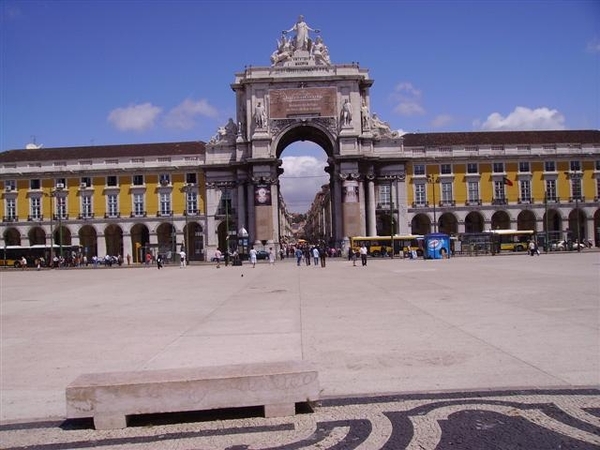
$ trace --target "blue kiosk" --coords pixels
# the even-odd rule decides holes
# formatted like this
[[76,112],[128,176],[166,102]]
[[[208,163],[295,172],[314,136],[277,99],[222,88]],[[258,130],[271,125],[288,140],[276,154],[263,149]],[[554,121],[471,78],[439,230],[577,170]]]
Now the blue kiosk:
[[449,235],[442,233],[432,233],[424,236],[424,259],[442,259],[450,257],[450,239]]

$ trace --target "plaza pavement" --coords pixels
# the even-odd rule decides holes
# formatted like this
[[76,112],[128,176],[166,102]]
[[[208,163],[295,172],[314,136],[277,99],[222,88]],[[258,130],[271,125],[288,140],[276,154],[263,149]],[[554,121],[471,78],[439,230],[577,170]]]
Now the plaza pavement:
[[[495,396],[518,392],[547,404],[553,391],[562,399],[577,403],[577,408],[598,411],[597,429],[583,431],[598,436],[600,424],[600,252],[586,251],[579,253],[559,253],[530,257],[523,254],[454,258],[447,260],[370,259],[366,268],[340,258],[327,258],[327,267],[297,266],[293,259],[235,267],[203,263],[181,268],[174,264],[163,269],[134,267],[54,270],[0,271],[1,368],[0,439],[1,448],[82,448],[98,431],[87,429],[76,438],[59,425],[65,418],[65,387],[81,373],[189,367],[302,359],[312,362],[318,370],[324,403],[311,414],[299,415],[290,422],[283,419],[235,419],[218,425],[243,430],[233,433],[209,433],[201,443],[190,444],[189,423],[176,431],[183,434],[167,446],[143,445],[144,441],[103,442],[101,448],[238,448],[263,448],[298,439],[307,422],[318,420],[358,420],[374,403],[354,400],[380,396],[375,409],[387,401],[404,405],[428,395],[469,397],[471,391]],[[383,448],[394,428],[389,422],[370,418],[370,437],[357,447],[334,446],[336,432],[327,436],[333,448]],[[123,439],[134,432],[132,427],[106,435]],[[36,433],[23,424],[48,423]],[[329,448],[321,444],[277,448]],[[275,435],[254,427],[275,427]],[[169,431],[156,428],[158,434],[169,435]]]

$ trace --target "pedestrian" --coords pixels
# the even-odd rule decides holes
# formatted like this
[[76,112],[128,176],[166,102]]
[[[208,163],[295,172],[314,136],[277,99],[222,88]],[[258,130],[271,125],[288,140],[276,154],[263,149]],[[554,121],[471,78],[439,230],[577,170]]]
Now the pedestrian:
[[312,250],[313,260],[315,268],[319,265],[319,250],[316,246],[312,248]]
[[295,255],[297,260],[297,266],[300,266],[302,261],[303,253],[302,249],[298,247],[295,251]]
[[275,254],[271,246],[269,249],[268,257],[269,259],[269,263],[272,267],[274,265],[275,261]]
[[322,268],[326,267],[326,261],[327,251],[324,247],[320,247],[322,248],[319,248],[319,253],[321,266]]
[[146,266],[149,267],[151,262],[153,258],[151,253],[149,252],[146,253],[145,262]]
[[367,258],[368,250],[365,244],[364,244],[360,247],[360,251],[359,249],[361,260],[362,266],[367,266]]
[[255,268],[256,263],[257,259],[257,253],[253,246],[249,253],[250,262],[251,262],[253,268]]
[[184,250],[183,249],[179,252],[180,258],[180,268],[185,268],[186,264],[186,256],[187,256]]
[[223,253],[225,265],[226,267],[229,266],[230,258],[230,253],[228,249],[226,249]]
[[163,266],[163,259],[161,254],[158,254],[157,259],[156,257],[157,269],[159,269],[160,270]]
[[357,252],[353,249],[351,248],[349,251],[351,260],[353,264],[353,266],[356,266],[357,254]]
[[22,270],[25,270],[27,267],[27,260],[25,256],[22,256],[21,261],[21,266]]
[[528,249],[530,254],[530,256],[534,256],[535,252],[535,244],[533,240],[530,240],[528,245]]
[[216,267],[219,268],[220,268],[220,262],[222,255],[222,253],[218,247],[215,252],[214,258],[216,261]]
[[[131,255],[128,253],[126,256],[127,262],[128,267],[131,263]],[[85,261],[85,256],[84,259]],[[87,263],[86,264],[87,266]]]

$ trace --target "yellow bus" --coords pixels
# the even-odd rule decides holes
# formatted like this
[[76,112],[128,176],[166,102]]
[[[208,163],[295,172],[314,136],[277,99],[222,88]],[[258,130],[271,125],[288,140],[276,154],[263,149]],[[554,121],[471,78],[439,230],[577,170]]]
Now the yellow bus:
[[493,242],[497,251],[511,251],[515,252],[526,251],[528,248],[528,243],[532,240],[536,243],[536,233],[532,230],[521,230],[500,229],[496,230],[487,231],[492,235]]
[[[59,255],[62,247],[58,244],[54,244],[53,251],[49,245],[38,244],[30,246],[21,246],[17,245],[0,247],[0,266],[19,268],[22,266],[22,259],[24,256],[27,262],[27,266],[34,267],[38,259],[43,260],[42,266],[51,266],[51,254]],[[81,253],[81,246],[77,245],[62,245],[63,254],[68,260],[75,254]]]
[[373,257],[390,256],[393,248],[394,255],[399,255],[401,251],[403,256],[408,256],[409,250],[416,250],[418,256],[423,256],[423,247],[424,237],[421,235],[394,235],[392,248],[392,236],[355,236],[350,238],[350,247],[354,252],[358,252],[363,243],[367,248],[368,254]]

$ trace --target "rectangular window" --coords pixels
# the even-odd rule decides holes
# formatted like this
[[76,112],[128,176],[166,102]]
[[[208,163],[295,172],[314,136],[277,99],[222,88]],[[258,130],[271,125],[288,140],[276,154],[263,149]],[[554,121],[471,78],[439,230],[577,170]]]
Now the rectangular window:
[[30,213],[31,219],[36,220],[41,220],[42,216],[41,211],[41,198],[39,197],[31,197],[30,200]]
[[498,181],[494,181],[494,200],[501,201],[505,200],[505,187],[504,182],[505,181],[502,180]]
[[520,198],[522,202],[531,202],[531,182],[528,180],[523,180],[521,181],[520,182]]
[[81,177],[80,186],[86,188],[88,188],[92,186],[91,178],[89,177]]
[[546,180],[546,196],[547,200],[552,201],[556,201],[558,200],[557,196],[556,185],[556,180]]
[[544,171],[547,172],[556,172],[556,166],[555,161],[545,161],[544,164]]
[[577,161],[570,161],[570,171],[581,171],[581,161],[575,160]]
[[380,204],[382,208],[388,207],[389,209],[391,199],[390,196],[390,186],[386,184],[384,184],[379,186],[379,204]]
[[479,194],[479,182],[475,181],[469,181],[467,186],[468,190],[468,200],[469,204],[478,203],[480,199]]
[[195,173],[186,173],[186,183],[189,184],[197,184],[197,174]]
[[132,184],[135,186],[143,186],[144,184],[144,176],[142,175],[133,175]]
[[163,174],[159,174],[159,182],[161,186],[167,186],[171,184],[170,178],[170,174],[166,173],[161,173]]
[[107,197],[107,213],[108,217],[118,217],[119,215],[118,196],[115,194],[108,194]]
[[134,193],[133,196],[134,215],[137,216],[142,216],[145,214],[144,199],[144,194],[140,193]]
[[519,172],[522,173],[530,173],[530,163],[527,161],[520,161],[518,167]]
[[426,195],[425,184],[416,184],[415,187],[415,204],[418,206],[424,206],[426,203]]
[[476,163],[467,163],[467,173],[470,174],[477,174],[479,173],[478,168],[478,164]]
[[5,191],[15,191],[16,189],[16,181],[14,180],[5,180],[4,183]]
[[445,205],[451,205],[453,201],[453,194],[452,183],[450,182],[442,182],[441,185],[441,203]]
[[575,177],[571,179],[571,188],[572,196],[573,200],[578,199],[576,200],[581,200],[582,198],[582,181],[580,177]]
[[56,214],[58,218],[63,219],[67,219],[66,206],[66,197],[62,196],[57,196],[56,199]]
[[41,188],[41,184],[40,179],[31,179],[30,182],[30,189],[33,190],[38,190]]
[[92,209],[92,197],[89,195],[85,195],[81,197],[81,216],[84,218],[91,218],[93,210]]
[[452,165],[450,164],[441,164],[440,169],[440,173],[444,175],[448,175],[452,174]]
[[55,187],[58,188],[62,189],[66,189],[67,187],[66,179],[64,178],[57,178],[55,181]]
[[117,187],[118,185],[118,181],[117,176],[107,176],[106,179],[106,186],[111,187]]
[[196,215],[198,211],[197,206],[197,192],[191,190],[186,193],[186,214],[189,215]]
[[413,174],[416,175],[425,175],[425,165],[423,164],[414,164],[413,169]]
[[163,216],[167,216],[171,215],[171,206],[170,193],[160,193],[159,195],[160,211],[160,215]]
[[12,221],[16,220],[17,216],[16,215],[16,199],[14,198],[6,198],[5,203],[5,210],[6,220],[8,221]]
[[594,166],[596,171],[600,171],[600,160],[596,160],[595,162],[595,166]]
[[493,164],[493,172],[496,173],[503,173],[505,172],[504,167],[504,163],[502,162],[496,162],[494,163]]

